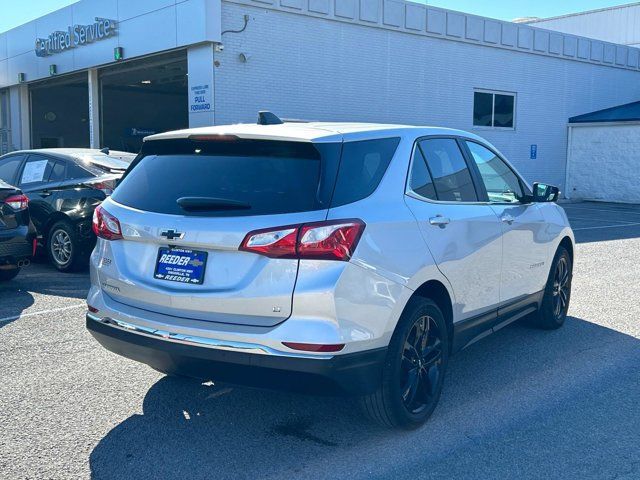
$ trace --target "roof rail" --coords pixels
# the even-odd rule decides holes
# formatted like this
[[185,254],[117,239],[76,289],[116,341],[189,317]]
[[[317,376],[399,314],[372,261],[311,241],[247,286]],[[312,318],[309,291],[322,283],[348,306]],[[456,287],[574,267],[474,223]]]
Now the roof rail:
[[285,123],[273,113],[269,111],[258,111],[258,125],[279,125]]

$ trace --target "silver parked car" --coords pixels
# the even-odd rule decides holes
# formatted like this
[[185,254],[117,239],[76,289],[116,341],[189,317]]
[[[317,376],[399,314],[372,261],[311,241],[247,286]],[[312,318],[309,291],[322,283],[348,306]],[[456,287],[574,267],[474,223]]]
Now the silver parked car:
[[413,428],[430,417],[439,398],[450,354],[526,315],[545,329],[559,328],[565,320],[570,300],[574,239],[566,215],[556,203],[558,188],[540,184],[528,185],[492,145],[468,132],[438,128],[365,124],[283,123],[272,114],[262,113],[257,125],[220,126],[171,132],[147,137],[141,152],[113,194],[94,213],[94,230],[99,239],[91,259],[91,288],[88,298],[87,328],[105,348],[166,373],[238,384],[360,396],[365,412],[384,425]]

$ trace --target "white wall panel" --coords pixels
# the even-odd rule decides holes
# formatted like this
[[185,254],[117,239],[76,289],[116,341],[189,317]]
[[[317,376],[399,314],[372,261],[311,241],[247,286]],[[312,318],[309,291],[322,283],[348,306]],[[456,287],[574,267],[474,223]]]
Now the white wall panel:
[[575,126],[571,128],[566,196],[572,199],[609,201],[614,202],[640,203],[640,158],[637,153],[640,148],[640,124],[616,125],[603,124],[591,126]]
[[359,0],[360,8],[360,20],[367,22],[373,23],[377,23],[379,20],[379,15],[381,6],[378,0]]
[[466,16],[466,38],[471,40],[478,41],[483,40],[484,19],[477,17],[470,16]]
[[[114,47],[122,46],[126,59],[198,43],[220,41],[220,0],[82,0],[76,3],[4,33],[0,35],[0,61],[6,61],[8,73],[0,83],[0,88],[16,84],[18,73],[22,72],[27,75],[27,82],[49,77],[49,66],[55,63],[59,74],[100,66],[114,61]],[[118,21],[117,35],[45,57],[37,57],[34,50],[36,38],[46,38],[55,31],[65,31],[70,25],[91,25],[97,16]]]
[[484,41],[490,44],[497,44],[500,42],[501,30],[501,24],[494,21],[486,20],[485,22],[484,37]]
[[420,5],[408,3],[406,5],[406,16],[405,25],[407,29],[421,32],[426,30],[426,8]]
[[118,0],[83,0],[71,5],[73,18],[73,22],[76,24],[91,24],[96,17],[111,19],[116,19],[120,18],[118,14]]
[[640,44],[640,6],[637,2],[630,5],[625,5],[593,11],[584,12],[531,22],[531,26],[597,39],[608,42],[629,45],[635,45]]
[[148,14],[152,12],[172,6],[175,6],[177,0],[117,0],[118,12],[120,21],[124,21],[136,17]]
[[403,25],[405,15],[404,14],[405,4],[402,2],[394,0],[385,0],[383,6],[384,9],[383,14],[383,23],[390,26],[399,27]]

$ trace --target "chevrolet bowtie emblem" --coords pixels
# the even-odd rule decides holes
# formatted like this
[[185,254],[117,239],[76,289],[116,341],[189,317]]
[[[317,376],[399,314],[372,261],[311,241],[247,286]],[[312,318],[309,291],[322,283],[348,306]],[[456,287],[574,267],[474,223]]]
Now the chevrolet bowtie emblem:
[[170,229],[171,230],[162,231],[159,235],[168,239],[168,240],[183,239],[185,234],[181,232],[177,232],[176,230]]

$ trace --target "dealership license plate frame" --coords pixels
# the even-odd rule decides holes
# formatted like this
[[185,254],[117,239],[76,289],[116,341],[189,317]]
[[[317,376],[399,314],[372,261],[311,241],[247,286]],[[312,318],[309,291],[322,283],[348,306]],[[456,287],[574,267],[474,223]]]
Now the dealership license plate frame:
[[[158,280],[189,285],[202,285],[204,282],[208,260],[208,252],[177,247],[159,247],[155,264],[154,279]],[[159,263],[163,254],[187,255],[191,258],[188,265],[180,266],[163,264]],[[190,281],[182,281],[171,278],[166,278],[168,274],[182,278],[186,278]],[[202,261],[202,264],[189,267],[189,264],[194,260]],[[174,273],[166,270],[176,268]],[[160,271],[162,266],[165,271]]]

